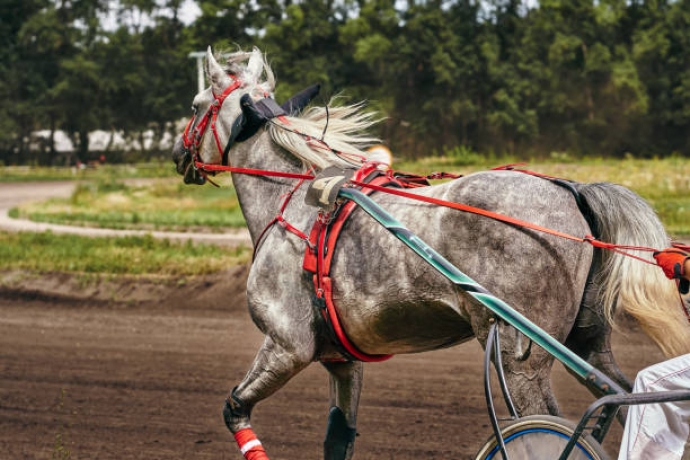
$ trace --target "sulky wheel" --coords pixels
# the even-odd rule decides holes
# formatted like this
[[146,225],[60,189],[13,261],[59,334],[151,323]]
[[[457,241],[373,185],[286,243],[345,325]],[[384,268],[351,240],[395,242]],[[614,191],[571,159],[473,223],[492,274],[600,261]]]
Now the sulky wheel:
[[[510,460],[557,460],[560,454],[566,445],[575,429],[575,425],[567,420],[558,417],[542,415],[521,418],[504,427],[502,431],[507,452]],[[609,460],[608,456],[598,442],[590,436],[583,433],[567,460]],[[476,460],[503,460],[496,438],[492,435],[487,441],[476,456]]]

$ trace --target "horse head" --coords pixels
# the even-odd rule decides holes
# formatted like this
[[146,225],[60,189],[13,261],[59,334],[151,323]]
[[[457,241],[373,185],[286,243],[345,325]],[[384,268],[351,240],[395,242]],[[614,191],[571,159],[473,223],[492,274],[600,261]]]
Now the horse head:
[[[172,157],[178,173],[184,176],[186,183],[203,184],[206,180],[204,175],[199,173],[196,167],[197,162],[208,164],[227,164],[228,151],[244,126],[247,117],[242,116],[242,105],[239,100],[250,101],[270,95],[275,87],[275,80],[272,72],[266,64],[261,52],[255,48],[250,52],[239,52],[230,54],[224,67],[218,63],[209,47],[207,51],[204,68],[206,76],[211,85],[194,97],[192,105],[193,114],[183,133],[177,140],[173,148]],[[260,79],[265,72],[267,79],[261,83]]]

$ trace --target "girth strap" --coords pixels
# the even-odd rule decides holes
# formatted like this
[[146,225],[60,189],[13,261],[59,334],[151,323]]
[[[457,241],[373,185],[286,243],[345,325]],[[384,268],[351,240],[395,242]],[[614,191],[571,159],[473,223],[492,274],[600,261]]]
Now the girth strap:
[[[303,263],[303,268],[312,273],[317,298],[319,299],[321,312],[333,335],[336,345],[341,353],[349,359],[367,362],[379,362],[390,359],[393,355],[372,355],[361,351],[349,339],[342,325],[333,301],[333,280],[330,275],[332,262],[340,232],[345,223],[357,206],[352,200],[340,205],[336,210],[329,214],[321,212],[313,226],[309,238],[310,244],[306,251]],[[406,187],[405,182],[397,180],[393,175],[379,170],[374,167],[365,167],[356,172],[354,180],[383,187],[389,186],[400,187]],[[362,193],[369,194],[373,193],[372,189],[363,189]]]

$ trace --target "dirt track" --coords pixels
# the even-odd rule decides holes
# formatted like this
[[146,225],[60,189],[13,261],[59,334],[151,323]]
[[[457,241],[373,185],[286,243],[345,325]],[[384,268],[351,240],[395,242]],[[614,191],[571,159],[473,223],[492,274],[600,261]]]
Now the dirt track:
[[[167,287],[168,295],[162,303],[122,299],[118,302],[97,301],[98,295],[82,301],[32,300],[25,290],[4,290],[0,300],[0,459],[40,459],[59,458],[88,459],[242,459],[222,421],[220,410],[226,392],[242,378],[262,338],[250,320],[244,305],[242,280],[234,273],[193,284],[179,287]],[[358,428],[356,459],[469,459],[489,432],[481,381],[481,351],[475,342],[451,349],[432,353],[396,357],[389,362],[367,365]],[[256,406],[252,423],[273,459],[320,459],[328,406],[326,372],[315,363],[272,397]],[[617,338],[620,362],[629,374],[661,357],[639,333]],[[592,398],[558,367],[556,371],[557,392],[565,413],[572,418],[584,410]],[[616,440],[620,431],[617,427],[609,438]]]

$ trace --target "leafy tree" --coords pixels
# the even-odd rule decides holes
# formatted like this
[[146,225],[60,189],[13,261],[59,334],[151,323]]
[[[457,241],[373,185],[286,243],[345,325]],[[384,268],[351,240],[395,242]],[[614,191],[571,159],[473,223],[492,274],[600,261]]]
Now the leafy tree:
[[1,134],[0,139],[5,151],[14,152],[12,157],[6,156],[7,160],[12,162],[24,160],[32,132],[46,125],[55,126],[55,114],[47,93],[57,74],[57,59],[55,55],[70,48],[69,38],[55,11],[48,1],[8,1],[0,6],[2,20],[0,24],[2,64],[0,68],[0,91],[5,102],[0,109]]
[[[174,121],[187,114],[191,97],[194,91],[194,72],[187,57],[191,47],[185,44],[186,36],[175,12],[179,5],[179,0],[168,5],[173,11],[172,17],[163,16],[159,10],[167,5],[152,5],[147,12],[155,16],[155,26],[147,26],[136,32],[124,25],[109,35],[107,42],[101,42],[97,48],[98,61],[103,63],[105,70],[101,88],[105,93],[105,106],[107,110],[100,122],[100,127],[109,130],[121,130],[129,137],[137,137],[140,145],[144,148],[143,133],[151,127],[155,132],[154,147],[166,133],[174,130]],[[140,4],[136,7],[145,7]]]
[[604,151],[624,153],[632,147],[626,140],[626,135],[635,124],[635,120],[646,112],[648,100],[628,48],[620,39],[624,36],[627,25],[625,18],[625,2],[617,0],[604,1],[596,5],[588,0],[548,0],[541,3],[539,9],[531,12],[523,43],[523,66],[539,70],[528,79],[541,90],[538,112],[539,116],[539,147],[543,150],[574,151],[583,153]]
[[478,117],[477,145],[479,150],[515,153],[520,146],[535,138],[538,133],[537,107],[539,102],[539,95],[534,91],[533,80],[539,76],[542,70],[537,63],[529,62],[529,56],[523,48],[529,20],[522,18],[520,3],[514,0],[493,2],[489,11],[483,13],[489,17],[479,39],[479,47],[478,54],[480,58],[479,80],[483,83],[477,92],[480,110]]
[[199,5],[202,13],[192,26],[192,32],[190,39],[193,47],[198,50],[204,50],[209,46],[213,46],[217,50],[231,50],[238,45],[247,47],[251,41],[251,37],[248,31],[254,24],[248,24],[247,19],[253,16],[254,3],[241,0],[200,0]]
[[269,23],[265,28],[265,35],[261,41],[267,52],[280,84],[277,89],[278,100],[283,100],[306,86],[316,83],[322,84],[321,97],[326,98],[347,87],[347,59],[341,51],[342,46],[339,42],[338,27],[345,23],[346,13],[330,1],[306,0],[302,2],[286,4],[281,21]]
[[103,68],[90,54],[80,53],[68,59],[60,60],[60,72],[59,79],[56,84],[51,90],[56,106],[60,108],[64,118],[61,125],[68,133],[72,134],[75,141],[78,159],[83,162],[88,161],[89,143],[89,133],[99,127],[99,120],[103,117],[104,109],[104,91],[101,85]]
[[[219,52],[258,45],[266,51],[279,81],[277,98],[281,101],[310,84],[322,83],[322,102],[339,93],[353,100],[365,99],[386,116],[378,134],[401,156],[422,156],[463,146],[482,152],[509,152],[524,156],[561,151],[583,154],[643,154],[690,153],[690,0],[543,0],[529,9],[522,0],[410,0],[403,2],[392,0],[197,0],[202,14],[190,27],[180,23],[179,14],[183,0],[118,0],[119,29],[104,31],[99,20],[113,3],[106,0],[7,0],[0,5],[0,94],[5,102],[0,109],[0,160],[7,162],[27,161],[32,131],[65,129],[73,136],[82,162],[88,158],[88,133],[94,129],[121,130],[133,138],[152,128],[160,140],[187,111],[196,72],[188,54],[211,45]],[[37,158],[48,163],[57,159],[50,140]]]
[[633,33],[632,59],[645,84],[649,100],[649,110],[641,125],[648,127],[644,137],[641,141],[650,153],[677,151],[690,155],[690,139],[687,134],[690,130],[690,1],[686,0],[671,3],[655,0],[648,0],[636,6],[640,11],[639,25]]

